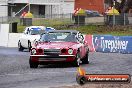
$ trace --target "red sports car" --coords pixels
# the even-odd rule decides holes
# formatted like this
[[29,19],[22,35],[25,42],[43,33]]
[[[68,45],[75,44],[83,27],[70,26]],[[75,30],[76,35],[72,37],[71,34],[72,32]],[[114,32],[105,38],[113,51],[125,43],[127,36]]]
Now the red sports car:
[[55,31],[50,31],[42,34],[38,42],[37,40],[32,49],[31,48],[31,53],[29,61],[30,67],[31,68],[37,68],[39,64],[40,65],[44,65],[48,64],[61,63],[63,62],[72,64],[74,66],[78,66],[80,62],[84,64],[88,64],[89,62],[89,49],[85,41],[83,36],[79,31],[73,30],[53,30]]

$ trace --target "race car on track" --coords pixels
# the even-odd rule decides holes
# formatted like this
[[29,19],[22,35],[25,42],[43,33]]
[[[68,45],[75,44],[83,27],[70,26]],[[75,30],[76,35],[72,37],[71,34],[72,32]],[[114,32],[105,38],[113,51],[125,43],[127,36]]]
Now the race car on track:
[[37,40],[36,42],[32,48],[30,52],[30,58],[29,60],[30,68],[37,68],[39,64],[40,65],[45,65],[50,64],[61,63],[63,62],[72,64],[73,66],[77,66],[80,64],[78,63],[87,64],[89,63],[89,49],[87,44],[84,40],[84,38],[82,34],[78,31],[74,30],[54,30],[56,31],[51,31],[43,33],[40,38],[38,42]]
[[26,27],[23,34],[22,35],[19,39],[18,44],[18,49],[19,51],[23,51],[25,49],[29,49],[29,52],[31,48],[34,41],[35,40],[41,39],[40,38],[40,34],[46,31],[52,30],[56,30],[55,29],[51,27],[39,26],[28,26],[30,27]]

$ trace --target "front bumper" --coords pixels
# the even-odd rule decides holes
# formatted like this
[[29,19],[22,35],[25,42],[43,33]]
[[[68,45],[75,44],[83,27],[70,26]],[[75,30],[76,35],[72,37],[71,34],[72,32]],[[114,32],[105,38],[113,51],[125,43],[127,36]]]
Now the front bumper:
[[52,62],[50,61],[55,62],[61,62],[59,61],[69,62],[73,61],[75,59],[75,55],[30,55],[30,56],[34,61],[45,62]]
[[[52,55],[31,55],[29,56],[38,57],[47,57],[51,56],[52,58]],[[55,56],[64,57],[75,57],[75,55],[57,55]]]

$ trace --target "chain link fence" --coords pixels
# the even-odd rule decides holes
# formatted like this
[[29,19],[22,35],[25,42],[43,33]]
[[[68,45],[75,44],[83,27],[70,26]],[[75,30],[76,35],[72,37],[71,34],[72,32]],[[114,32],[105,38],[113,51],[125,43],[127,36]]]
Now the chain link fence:
[[17,25],[27,26],[36,25],[53,26],[56,25],[79,25],[77,26],[84,25],[114,25],[112,26],[117,25],[132,25],[132,14],[126,14],[116,15],[112,15],[96,16],[80,16],[82,17],[78,16],[73,16],[73,14],[55,14],[53,15],[34,15],[34,18],[26,20],[28,18],[12,17],[0,17],[0,23],[7,23],[11,24],[15,22],[17,22]]

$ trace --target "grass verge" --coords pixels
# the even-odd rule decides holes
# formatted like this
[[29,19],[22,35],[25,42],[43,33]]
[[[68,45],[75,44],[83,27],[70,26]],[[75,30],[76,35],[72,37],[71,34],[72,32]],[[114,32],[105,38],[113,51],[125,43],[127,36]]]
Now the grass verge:
[[[67,29],[65,30],[70,29],[71,31],[71,29],[80,31],[81,32],[85,34],[100,34],[103,35],[101,34],[105,35],[109,35],[124,36],[132,36],[132,25],[126,26],[113,26],[115,27],[107,26],[103,26],[93,25],[79,26],[75,25],[77,26],[73,25],[62,25],[61,22],[58,26],[57,24],[55,25],[49,25],[59,30],[63,30]],[[18,26],[18,31],[19,33],[23,32],[23,31],[26,26]]]

